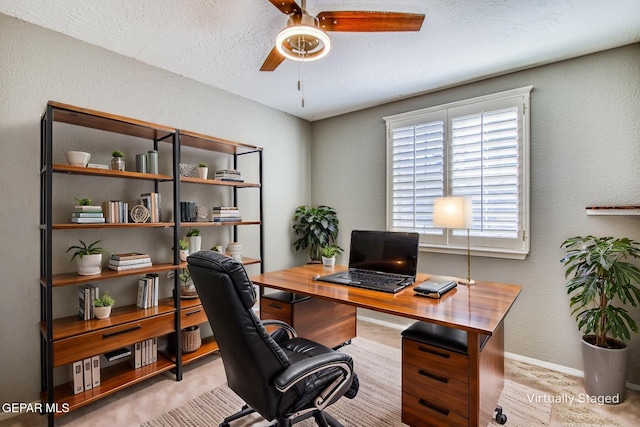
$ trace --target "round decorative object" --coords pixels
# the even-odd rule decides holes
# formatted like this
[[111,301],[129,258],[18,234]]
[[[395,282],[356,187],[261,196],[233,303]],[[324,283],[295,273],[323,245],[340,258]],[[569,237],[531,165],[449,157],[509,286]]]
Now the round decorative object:
[[136,223],[144,223],[149,219],[150,215],[149,210],[145,207],[141,205],[136,205],[131,209],[131,213],[130,213],[132,220]]
[[196,214],[198,219],[204,220],[208,220],[209,218],[209,210],[207,207],[203,206],[198,206],[196,210]]

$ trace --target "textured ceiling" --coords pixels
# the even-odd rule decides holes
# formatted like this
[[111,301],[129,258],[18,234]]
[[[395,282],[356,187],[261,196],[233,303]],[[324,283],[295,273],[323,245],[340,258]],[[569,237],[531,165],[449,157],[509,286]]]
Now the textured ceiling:
[[[196,80],[305,119],[312,121],[507,72],[578,56],[640,41],[640,0],[326,0],[307,0],[307,8],[311,16],[329,10],[373,10],[424,13],[426,17],[421,31],[416,33],[329,33],[333,48],[326,58],[300,66],[297,62],[286,60],[274,72],[260,72],[259,68],[273,46],[276,35],[286,24],[287,18],[266,0],[0,0],[0,12]],[[302,79],[304,92],[296,90],[299,75]],[[306,105],[301,106],[302,95]]]

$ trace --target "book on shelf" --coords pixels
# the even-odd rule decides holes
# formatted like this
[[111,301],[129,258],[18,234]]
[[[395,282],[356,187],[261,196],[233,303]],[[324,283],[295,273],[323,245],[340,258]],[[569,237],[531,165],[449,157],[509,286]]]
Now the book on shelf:
[[139,279],[138,286],[137,300],[136,305],[140,308],[146,309],[147,308],[158,306],[159,279],[159,275],[154,273],[149,273],[144,277]]
[[92,375],[93,388],[95,388],[99,386],[101,382],[100,373],[100,356],[98,355],[94,355],[96,356],[92,356],[91,361],[92,361],[92,365],[91,369]]
[[108,268],[115,271],[124,271],[129,270],[140,269],[150,267],[152,266],[152,262],[148,261],[150,262],[139,263],[130,265],[120,265],[116,266],[109,263]]
[[118,200],[112,200],[110,201],[106,201],[102,203],[103,214],[105,218],[105,223],[128,223],[128,203]]
[[149,258],[149,254],[133,252],[128,253],[112,254],[110,258],[114,260],[119,260],[117,261],[126,260],[143,259],[147,259]]
[[151,260],[148,256],[147,258],[143,258],[127,260],[119,260],[109,259],[109,265],[118,266],[125,266],[141,264],[151,263]]
[[83,361],[83,368],[84,386],[84,391],[91,390],[93,385],[92,372],[92,360],[90,356],[89,358],[85,358]]
[[228,211],[239,210],[239,208],[235,206],[214,206],[213,208],[212,206],[212,211]]
[[105,169],[110,169],[110,165],[104,164],[92,163],[88,163],[86,167],[88,168]]
[[214,179],[219,180],[226,181],[230,181],[243,182],[244,180],[240,172],[236,170],[232,169],[226,169],[222,170],[217,170],[214,176]]
[[78,205],[74,207],[74,212],[85,212],[102,213],[103,211],[101,206],[87,205]]
[[83,361],[76,361],[71,364],[71,384],[74,394],[82,393],[84,390],[84,378],[83,365]]
[[125,347],[118,349],[104,353],[105,358],[110,362],[118,360],[123,359],[130,356],[132,354],[130,349]]
[[72,213],[72,218],[104,218],[102,212],[102,211],[98,212],[76,212]]
[[211,222],[241,222],[243,218],[239,217],[213,217],[212,215],[211,220]]
[[144,207],[148,209],[150,216],[149,221],[153,223],[162,221],[161,216],[161,193],[151,192],[149,193],[144,193],[140,195],[141,199],[141,203]]
[[94,299],[99,298],[99,289],[93,285],[89,284],[84,285],[80,285],[78,288],[78,302],[79,316],[84,320],[91,320],[94,316],[94,308],[92,303]]
[[71,220],[72,223],[84,224],[99,223],[105,223],[106,219],[103,217],[87,217],[89,218],[85,217],[84,218],[80,217],[72,217]]

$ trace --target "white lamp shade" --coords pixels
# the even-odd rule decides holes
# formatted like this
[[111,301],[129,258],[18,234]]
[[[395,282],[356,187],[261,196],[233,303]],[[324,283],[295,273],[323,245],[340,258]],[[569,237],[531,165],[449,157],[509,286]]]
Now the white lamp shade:
[[463,197],[441,197],[434,200],[433,218],[433,222],[436,227],[451,229],[471,229],[473,225],[473,219],[472,202],[471,198]]

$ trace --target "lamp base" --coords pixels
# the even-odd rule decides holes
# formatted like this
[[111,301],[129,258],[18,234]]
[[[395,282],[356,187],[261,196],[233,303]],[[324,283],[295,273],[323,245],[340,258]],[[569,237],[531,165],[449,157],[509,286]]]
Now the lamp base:
[[475,280],[469,279],[470,280],[462,279],[458,279],[457,282],[460,285],[471,286],[475,286]]

